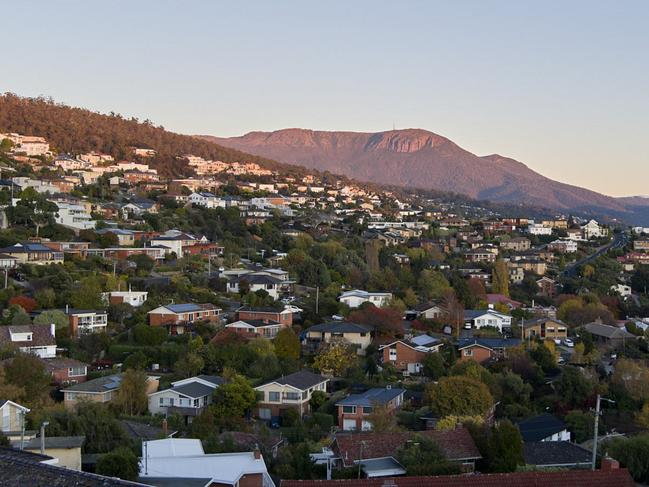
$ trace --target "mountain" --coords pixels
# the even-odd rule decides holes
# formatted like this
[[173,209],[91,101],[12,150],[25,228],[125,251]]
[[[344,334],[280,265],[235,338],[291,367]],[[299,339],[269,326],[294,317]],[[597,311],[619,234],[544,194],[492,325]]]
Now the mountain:
[[0,132],[13,132],[29,135],[43,136],[47,139],[54,151],[76,154],[91,151],[98,151],[109,154],[120,160],[131,157],[131,147],[135,146],[155,149],[158,154],[146,160],[164,176],[189,175],[191,171],[186,164],[179,161],[177,157],[184,154],[192,154],[206,158],[228,162],[244,161],[255,162],[265,167],[273,169],[281,168],[285,171],[303,173],[304,169],[299,169],[294,166],[286,166],[265,158],[242,153],[237,150],[225,147],[191,136],[174,133],[166,130],[161,126],[156,126],[148,120],[140,121],[134,118],[126,118],[114,113],[107,115],[57,103],[45,98],[26,98],[8,93],[0,96]]
[[291,164],[347,175],[359,180],[416,188],[440,190],[468,195],[473,198],[500,202],[529,204],[558,210],[592,212],[614,217],[634,220],[641,217],[635,214],[636,205],[583,188],[562,183],[543,176],[516,160],[498,155],[478,156],[462,148],[447,138],[425,130],[417,129],[396,130],[376,133],[314,131],[303,129],[286,129],[272,132],[252,132],[239,137],[223,138],[207,136],[200,137],[225,146]]

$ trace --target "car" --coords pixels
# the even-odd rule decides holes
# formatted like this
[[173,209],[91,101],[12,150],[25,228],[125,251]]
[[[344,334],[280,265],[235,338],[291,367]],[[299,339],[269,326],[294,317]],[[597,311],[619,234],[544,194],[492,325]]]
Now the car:
[[336,321],[343,321],[344,319],[345,318],[341,315],[339,315],[335,314],[337,315],[332,315],[332,319]]
[[574,347],[574,343],[572,339],[567,338],[562,341],[563,345],[570,348]]
[[464,329],[469,330],[473,327],[471,325],[470,323],[466,323],[464,326]]
[[556,345],[561,345],[561,339],[555,339],[553,340]]

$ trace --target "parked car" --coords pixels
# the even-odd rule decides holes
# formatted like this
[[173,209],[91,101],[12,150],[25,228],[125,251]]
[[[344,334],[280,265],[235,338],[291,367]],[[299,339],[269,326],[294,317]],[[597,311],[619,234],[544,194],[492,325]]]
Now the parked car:
[[572,339],[567,338],[562,341],[563,345],[570,348],[574,347],[574,343]]

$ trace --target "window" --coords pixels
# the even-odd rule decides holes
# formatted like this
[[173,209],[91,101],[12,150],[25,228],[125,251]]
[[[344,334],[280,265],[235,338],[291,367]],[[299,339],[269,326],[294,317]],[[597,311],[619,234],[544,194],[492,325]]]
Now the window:
[[270,393],[269,391],[269,402],[279,402],[280,400],[280,393],[271,391]]
[[473,350],[471,349],[466,349],[462,352],[464,352],[464,356],[472,356],[473,354]]
[[169,405],[173,407],[174,405],[174,398],[169,398]]
[[164,403],[164,399],[165,398],[161,397],[159,399],[159,404],[161,407]]
[[68,368],[68,374],[70,377],[77,376],[82,376],[86,375],[86,368],[85,366],[82,366],[78,367],[72,367]]
[[356,406],[343,406],[343,413],[348,413],[355,414],[356,412]]
[[288,392],[284,394],[284,399],[291,400],[299,400],[300,398],[300,394],[295,392]]
[[363,414],[371,414],[373,410],[373,408],[371,407],[363,407]]

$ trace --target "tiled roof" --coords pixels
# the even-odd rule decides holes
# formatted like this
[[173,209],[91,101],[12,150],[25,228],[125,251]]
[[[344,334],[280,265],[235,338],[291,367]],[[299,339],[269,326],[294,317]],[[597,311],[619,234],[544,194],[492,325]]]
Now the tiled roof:
[[23,485],[33,487],[118,487],[139,486],[144,485],[119,479],[74,470],[46,464],[41,462],[50,458],[38,458],[33,454],[26,454],[17,450],[10,452],[6,449],[0,449],[0,485],[13,486]]
[[301,390],[305,390],[327,380],[325,377],[306,370],[297,372],[281,377],[269,382],[270,383],[276,383],[291,386]]
[[[81,448],[85,440],[85,436],[62,436],[56,437],[45,435],[45,449],[52,449],[75,448]],[[25,442],[24,447],[26,449],[39,449],[41,444],[41,437],[36,437]]]
[[460,349],[468,347],[472,345],[478,345],[492,349],[497,349],[513,347],[520,345],[520,339],[516,338],[469,338],[465,339],[461,339],[458,343],[458,348]]
[[336,403],[336,406],[341,405],[354,405],[362,407],[370,407],[375,403],[383,405],[400,395],[405,393],[405,389],[394,388],[390,389],[386,388],[373,388],[361,394],[353,394]]
[[557,472],[523,472],[499,474],[485,474],[450,476],[418,477],[378,478],[343,480],[285,480],[281,481],[281,487],[423,487],[589,487],[634,487],[635,483],[626,468],[606,471],[573,470]]
[[199,398],[205,396],[210,396],[214,392],[214,388],[197,382],[194,382],[173,387],[170,390],[189,397],[194,398]]
[[372,328],[370,326],[347,322],[331,322],[329,323],[325,323],[314,325],[306,329],[307,332],[316,331],[316,332],[339,333],[366,333],[370,332]]
[[103,393],[109,391],[114,390],[119,388],[122,378],[121,374],[112,374],[114,375],[105,376],[72,386],[67,388],[63,391],[70,392]]
[[566,429],[566,424],[554,415],[550,414],[544,414],[524,420],[518,423],[518,427],[525,442],[529,442],[540,441],[554,434],[562,431]]
[[[0,326],[0,345],[7,345],[12,344],[19,347],[31,347],[56,345],[56,340],[51,334],[51,330],[50,325],[26,325],[22,326]],[[18,341],[12,342],[11,337],[11,333],[27,333],[31,331],[32,333],[32,341]]]
[[349,433],[336,435],[333,446],[346,466],[351,466],[359,457],[362,444],[363,458],[382,458],[396,455],[397,450],[409,440],[418,434],[431,439],[439,446],[448,460],[455,461],[467,459],[479,459],[481,456],[471,436],[466,428],[457,428],[453,430],[443,431],[429,430],[418,432],[386,433]]
[[592,457],[592,452],[574,443],[566,441],[541,441],[537,442],[530,442],[524,443],[523,455],[525,463],[528,465],[545,466],[550,467],[583,465],[591,463]]

